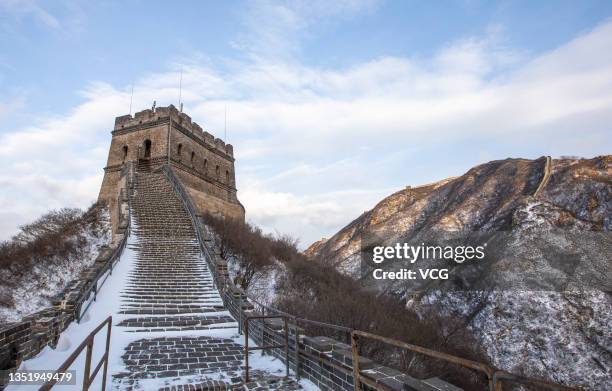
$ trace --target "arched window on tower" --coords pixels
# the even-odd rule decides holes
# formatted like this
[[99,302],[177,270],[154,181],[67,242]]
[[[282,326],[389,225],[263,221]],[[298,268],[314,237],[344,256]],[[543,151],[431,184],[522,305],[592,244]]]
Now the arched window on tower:
[[122,157],[122,161],[125,162],[126,158],[127,160],[128,150],[128,146],[126,145],[127,146],[123,146],[122,151],[123,152]]
[[177,154],[180,161],[181,158],[182,151],[182,147],[183,147],[181,143],[179,143],[177,147]]
[[205,175],[208,175],[208,163],[207,159],[204,159],[204,164],[203,166]]
[[215,171],[216,171],[216,177],[218,181],[220,178],[220,168],[217,164]]
[[229,185],[230,185],[230,175],[229,171],[226,170],[226,184]]
[[191,154],[190,163],[191,161],[191,166],[194,167],[195,156],[195,152],[192,152]]
[[151,144],[152,146],[151,140],[147,139],[144,142],[144,157],[145,159],[149,159],[151,156]]

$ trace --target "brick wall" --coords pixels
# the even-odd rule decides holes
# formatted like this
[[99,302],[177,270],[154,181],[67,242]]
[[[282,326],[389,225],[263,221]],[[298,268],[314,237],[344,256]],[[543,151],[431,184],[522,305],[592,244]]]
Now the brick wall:
[[[233,146],[205,131],[186,114],[178,111],[174,105],[144,110],[131,115],[116,117],[103,180],[98,199],[107,201],[112,206],[111,221],[114,233],[118,227],[119,223],[114,204],[118,190],[119,178],[118,173],[127,162],[139,162],[146,163],[155,168],[170,163],[175,167],[200,213],[209,212],[244,219],[244,208],[238,200],[236,187]],[[148,157],[145,159],[146,144],[148,143]]]

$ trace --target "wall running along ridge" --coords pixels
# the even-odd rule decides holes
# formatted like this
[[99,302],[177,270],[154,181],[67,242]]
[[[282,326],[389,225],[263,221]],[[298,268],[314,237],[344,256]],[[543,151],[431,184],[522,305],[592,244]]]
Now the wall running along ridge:
[[[129,225],[129,209],[127,191],[131,187],[133,175],[133,165],[127,164],[117,174],[118,196],[114,203],[115,207],[115,212],[120,222],[115,233],[113,244],[109,247],[102,248],[96,260],[92,266],[84,270],[79,278],[71,281],[63,292],[52,300],[52,306],[27,316],[19,322],[7,324],[0,328],[0,370],[15,370],[21,362],[37,355],[46,346],[56,347],[60,335],[74,320],[78,320],[90,301],[95,299],[96,293],[108,274],[112,272],[114,264],[118,261],[127,240]],[[0,390],[5,385],[0,384]]]
[[[290,367],[296,374],[311,381],[322,390],[354,390],[352,356],[351,345],[325,336],[306,336],[303,330],[289,319],[288,358]],[[194,205],[187,195],[186,190],[172,167],[166,165],[161,168],[166,174],[184,203],[192,218],[204,258],[208,264],[226,309],[241,323],[249,316],[272,315],[264,309],[257,309],[249,300],[242,289],[236,286],[229,277],[227,263],[216,249],[211,238],[207,237],[206,231]],[[436,377],[424,380],[418,380],[397,370],[378,364],[364,357],[360,357],[359,364],[363,376],[367,377],[377,387],[371,387],[362,383],[362,390],[395,390],[434,391],[438,390],[457,391],[463,390]],[[285,344],[284,320],[277,318],[275,319],[255,320],[249,321],[249,337],[257,346],[274,345],[281,345]],[[272,349],[267,352],[286,363],[285,353],[284,349]]]

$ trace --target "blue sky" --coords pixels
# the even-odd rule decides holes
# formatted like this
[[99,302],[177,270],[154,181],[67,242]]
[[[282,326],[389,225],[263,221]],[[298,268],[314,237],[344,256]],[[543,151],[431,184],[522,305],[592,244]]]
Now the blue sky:
[[224,106],[228,109],[229,141],[235,146],[239,195],[246,207],[248,218],[270,231],[287,232],[301,239],[303,245],[331,234],[394,190],[461,174],[478,163],[509,157],[535,158],[546,154],[592,156],[612,151],[612,1],[517,1],[513,2],[453,1],[426,2],[402,1],[178,2],[174,4],[159,1],[91,2],[0,0],[0,238],[7,239],[19,226],[51,208],[88,205],[97,197],[114,117],[129,112],[129,92],[134,82],[134,110],[177,102],[179,73],[182,68],[185,111],[212,133],[222,137]]

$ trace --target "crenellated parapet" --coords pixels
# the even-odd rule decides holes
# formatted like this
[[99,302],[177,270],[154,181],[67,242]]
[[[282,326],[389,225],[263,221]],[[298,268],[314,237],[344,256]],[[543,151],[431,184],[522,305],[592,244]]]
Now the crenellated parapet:
[[119,116],[115,118],[115,123],[113,132],[117,132],[134,130],[140,127],[150,125],[154,125],[171,120],[175,125],[188,134],[202,141],[212,148],[216,149],[220,152],[233,157],[233,145],[225,143],[222,139],[217,138],[210,133],[206,131],[197,123],[193,121],[190,116],[185,113],[181,112],[173,105],[165,107],[157,107],[153,109],[145,109],[134,114],[134,116],[128,115]]
[[112,134],[112,138],[99,199],[107,202],[111,209],[111,220],[114,233],[120,233],[125,225],[121,219],[123,206],[120,201],[122,188],[121,172],[126,165],[133,164],[137,169],[150,170],[169,164],[174,168],[201,212],[217,213],[240,219],[244,219],[244,208],[240,203],[237,196],[233,146],[216,137],[174,106],[160,107],[153,107],[137,112],[133,115],[116,116]]

